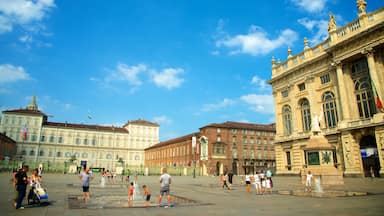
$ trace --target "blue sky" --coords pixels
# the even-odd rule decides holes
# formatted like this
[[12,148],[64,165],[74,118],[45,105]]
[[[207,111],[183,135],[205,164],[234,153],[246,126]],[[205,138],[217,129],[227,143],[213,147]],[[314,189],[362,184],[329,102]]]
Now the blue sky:
[[[51,116],[50,121],[122,126],[129,120],[144,119],[160,123],[160,137],[162,141],[191,133],[208,124],[235,121],[258,123],[274,123],[273,98],[271,94],[271,88],[266,82],[271,76],[271,58],[286,60],[288,47],[292,48],[293,54],[301,52],[303,48],[303,38],[308,37],[311,46],[327,38],[328,13],[334,12],[338,27],[357,18],[356,2],[340,0],[280,0],[270,1],[188,0],[46,0],[0,0],[0,110],[15,109],[27,106],[32,95],[36,96],[41,110]],[[381,0],[367,0],[367,13],[383,7]]]

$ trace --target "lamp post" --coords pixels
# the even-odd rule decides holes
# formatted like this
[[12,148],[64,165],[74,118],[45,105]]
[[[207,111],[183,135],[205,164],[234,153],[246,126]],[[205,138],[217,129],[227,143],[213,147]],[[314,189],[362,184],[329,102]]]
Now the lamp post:
[[196,137],[194,134],[192,137],[192,143],[193,159],[193,178],[196,178]]

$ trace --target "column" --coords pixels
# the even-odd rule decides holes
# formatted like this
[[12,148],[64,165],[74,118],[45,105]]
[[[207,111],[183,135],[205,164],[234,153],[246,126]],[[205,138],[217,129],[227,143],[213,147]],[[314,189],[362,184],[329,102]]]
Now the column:
[[347,103],[343,103],[343,101],[348,100],[345,83],[344,74],[342,68],[342,64],[341,62],[337,62],[336,65],[336,71],[338,86],[339,99],[338,102],[338,110],[342,111],[341,112],[341,127],[346,126],[345,124],[348,119],[350,119],[350,109],[349,104],[351,103],[345,102]]

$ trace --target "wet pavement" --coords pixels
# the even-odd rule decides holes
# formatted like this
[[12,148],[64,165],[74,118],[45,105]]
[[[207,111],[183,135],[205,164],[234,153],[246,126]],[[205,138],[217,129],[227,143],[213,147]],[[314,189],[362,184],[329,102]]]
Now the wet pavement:
[[[274,177],[274,190],[272,194],[256,195],[253,186],[250,194],[245,192],[245,186],[240,184],[239,178],[235,178],[233,190],[222,189],[219,185],[218,177],[209,177],[173,176],[173,184],[171,185],[172,207],[168,208],[158,207],[156,203],[159,195],[159,176],[139,176],[137,180],[139,192],[142,185],[146,184],[152,191],[151,203],[149,207],[145,207],[141,191],[133,202],[133,207],[128,207],[128,193],[127,182],[122,182],[119,177],[115,182],[107,182],[105,188],[99,185],[100,177],[96,174],[90,188],[91,200],[86,203],[82,200],[82,192],[79,178],[75,175],[53,174],[47,174],[43,176],[45,187],[49,196],[48,201],[40,205],[26,206],[26,200],[24,203],[26,208],[22,210],[15,210],[12,205],[12,199],[14,195],[13,189],[10,183],[11,173],[0,173],[0,186],[1,190],[0,203],[1,215],[37,215],[41,216],[50,215],[69,215],[73,216],[80,215],[121,215],[125,214],[134,215],[222,215],[297,215],[383,215],[384,209],[384,178],[344,178],[345,184],[341,186],[327,187],[323,185],[323,190],[338,194],[344,193],[351,196],[329,196],[331,197],[293,196],[292,191],[303,194],[303,187],[300,183],[299,177]],[[166,205],[166,200],[164,196],[162,205]]]

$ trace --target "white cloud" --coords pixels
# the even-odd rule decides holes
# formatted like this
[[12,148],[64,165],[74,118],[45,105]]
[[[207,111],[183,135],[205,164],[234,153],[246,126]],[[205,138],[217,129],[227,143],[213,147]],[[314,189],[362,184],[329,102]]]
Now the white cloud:
[[14,66],[10,64],[2,64],[4,65],[0,65],[0,83],[14,82],[17,81],[22,80],[26,80],[31,79],[30,75],[27,73],[26,73],[24,68],[20,66]]
[[265,88],[269,85],[267,85],[267,81],[258,77],[259,76],[253,76],[251,82],[251,83],[256,85],[256,87],[262,89],[262,90],[265,89],[267,89]]
[[309,12],[318,12],[323,10],[324,9],[327,2],[327,0],[291,0],[294,4],[305,10]]
[[251,105],[250,109],[256,112],[269,114],[273,114],[274,112],[274,103],[273,96],[271,95],[264,95],[252,94],[248,94],[250,95],[245,95],[240,97],[240,101],[241,100],[250,105]]
[[293,42],[297,40],[298,34],[294,31],[290,29],[286,29],[282,31],[278,37],[274,39],[269,38],[267,33],[261,28],[256,26],[250,26],[248,34],[242,34],[236,35],[232,37],[230,36],[225,37],[216,41],[216,46],[219,48],[225,47],[229,49],[229,54],[232,55],[241,54],[239,53],[249,54],[254,56],[267,54],[280,47],[284,45],[288,46],[292,46]]
[[171,124],[172,122],[173,121],[166,116],[162,115],[163,116],[157,116],[153,118],[153,121],[158,123],[159,124]]
[[205,112],[207,112],[220,109],[230,106],[236,103],[235,102],[235,101],[231,99],[224,98],[223,100],[217,103],[213,104],[207,104],[203,105],[202,111]]
[[311,20],[307,18],[302,18],[298,20],[298,23],[302,25],[311,32],[313,33],[313,37],[311,38],[309,38],[310,43],[312,44],[316,44],[321,42],[328,38],[328,21],[326,20]]
[[159,87],[164,87],[168,89],[172,89],[180,86],[184,81],[184,79],[177,76],[184,72],[184,70],[180,68],[165,68],[167,69],[163,69],[161,72],[157,72],[153,71],[152,74],[152,81]]
[[108,82],[113,81],[127,81],[130,85],[134,86],[138,86],[142,85],[142,81],[139,79],[139,75],[147,71],[147,66],[144,64],[140,64],[132,66],[128,66],[128,65],[122,63],[118,63],[116,67],[116,70],[111,73],[108,77],[104,80]]
[[36,24],[44,18],[51,9],[55,7],[54,0],[33,0],[35,1],[27,0],[0,0],[0,33],[10,32],[13,28],[13,26],[18,25],[25,27]]

